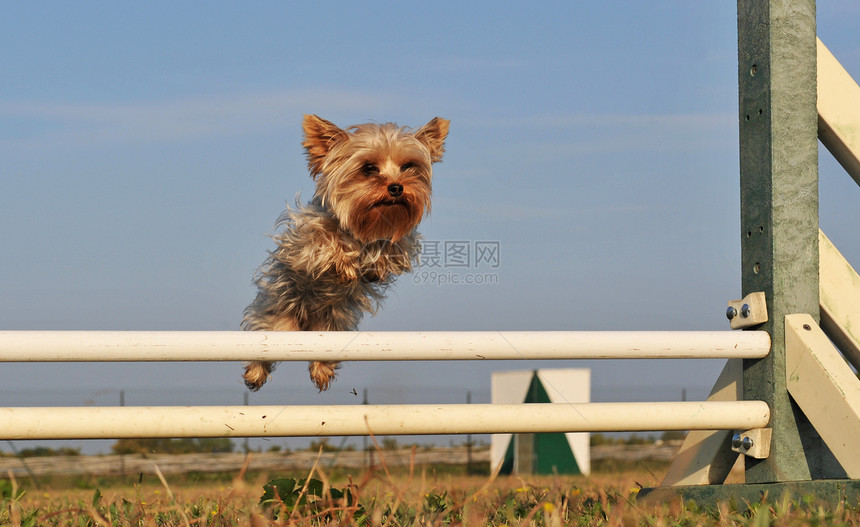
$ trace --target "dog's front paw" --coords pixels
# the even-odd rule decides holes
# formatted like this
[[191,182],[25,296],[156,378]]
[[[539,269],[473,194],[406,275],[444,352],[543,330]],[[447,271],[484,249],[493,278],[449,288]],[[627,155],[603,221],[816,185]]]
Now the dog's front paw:
[[315,361],[309,363],[309,371],[311,380],[320,392],[327,390],[334,379],[336,374],[336,370],[340,367],[340,363],[335,361]]
[[246,364],[245,371],[243,376],[245,384],[251,391],[258,391],[267,380],[273,368],[274,364],[271,362],[254,361]]

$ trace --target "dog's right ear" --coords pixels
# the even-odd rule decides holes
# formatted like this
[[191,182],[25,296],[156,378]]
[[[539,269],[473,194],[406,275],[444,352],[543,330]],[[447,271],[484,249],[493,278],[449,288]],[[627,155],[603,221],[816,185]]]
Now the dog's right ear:
[[347,138],[347,133],[332,123],[315,115],[304,115],[303,126],[305,137],[303,145],[306,150],[309,170],[313,178],[322,173],[324,159],[334,145]]

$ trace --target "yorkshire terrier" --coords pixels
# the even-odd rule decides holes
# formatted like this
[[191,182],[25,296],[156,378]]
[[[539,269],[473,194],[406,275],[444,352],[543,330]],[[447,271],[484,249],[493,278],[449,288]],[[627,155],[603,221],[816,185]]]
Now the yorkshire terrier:
[[[450,121],[436,117],[416,131],[400,127],[392,123],[358,125],[343,129],[315,115],[306,115],[303,122],[304,142],[310,174],[317,184],[311,203],[284,212],[276,223],[281,232],[273,236],[277,246],[255,275],[257,294],[254,302],[245,309],[241,328],[246,330],[269,331],[340,331],[355,330],[364,313],[375,313],[388,285],[400,274],[411,271],[419,256],[419,237],[416,227],[430,210],[432,164],[441,161]],[[256,361],[245,364],[244,382],[251,391],[260,390],[274,368],[275,362]],[[309,364],[310,379],[320,391],[328,389],[339,367],[337,361],[314,361]]]

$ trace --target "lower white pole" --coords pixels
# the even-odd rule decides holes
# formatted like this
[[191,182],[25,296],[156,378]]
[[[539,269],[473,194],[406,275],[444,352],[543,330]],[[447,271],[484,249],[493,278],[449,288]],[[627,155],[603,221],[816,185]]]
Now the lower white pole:
[[116,407],[0,408],[0,439],[77,439],[155,437],[206,437],[323,436],[453,434],[682,430],[744,430],[763,427],[769,422],[770,412],[766,403],[758,401],[705,402],[477,404],[421,405],[283,406]]

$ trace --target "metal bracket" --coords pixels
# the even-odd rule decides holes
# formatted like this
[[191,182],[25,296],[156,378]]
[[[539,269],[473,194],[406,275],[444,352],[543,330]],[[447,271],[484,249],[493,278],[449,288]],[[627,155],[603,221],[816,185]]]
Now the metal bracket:
[[762,428],[760,429],[754,429],[734,434],[732,438],[732,450],[741,454],[758,459],[766,459],[769,455],[772,432],[772,428]]
[[764,292],[755,292],[749,294],[742,299],[729,301],[726,315],[730,322],[731,329],[740,329],[747,328],[765,323],[768,319],[766,302]]

